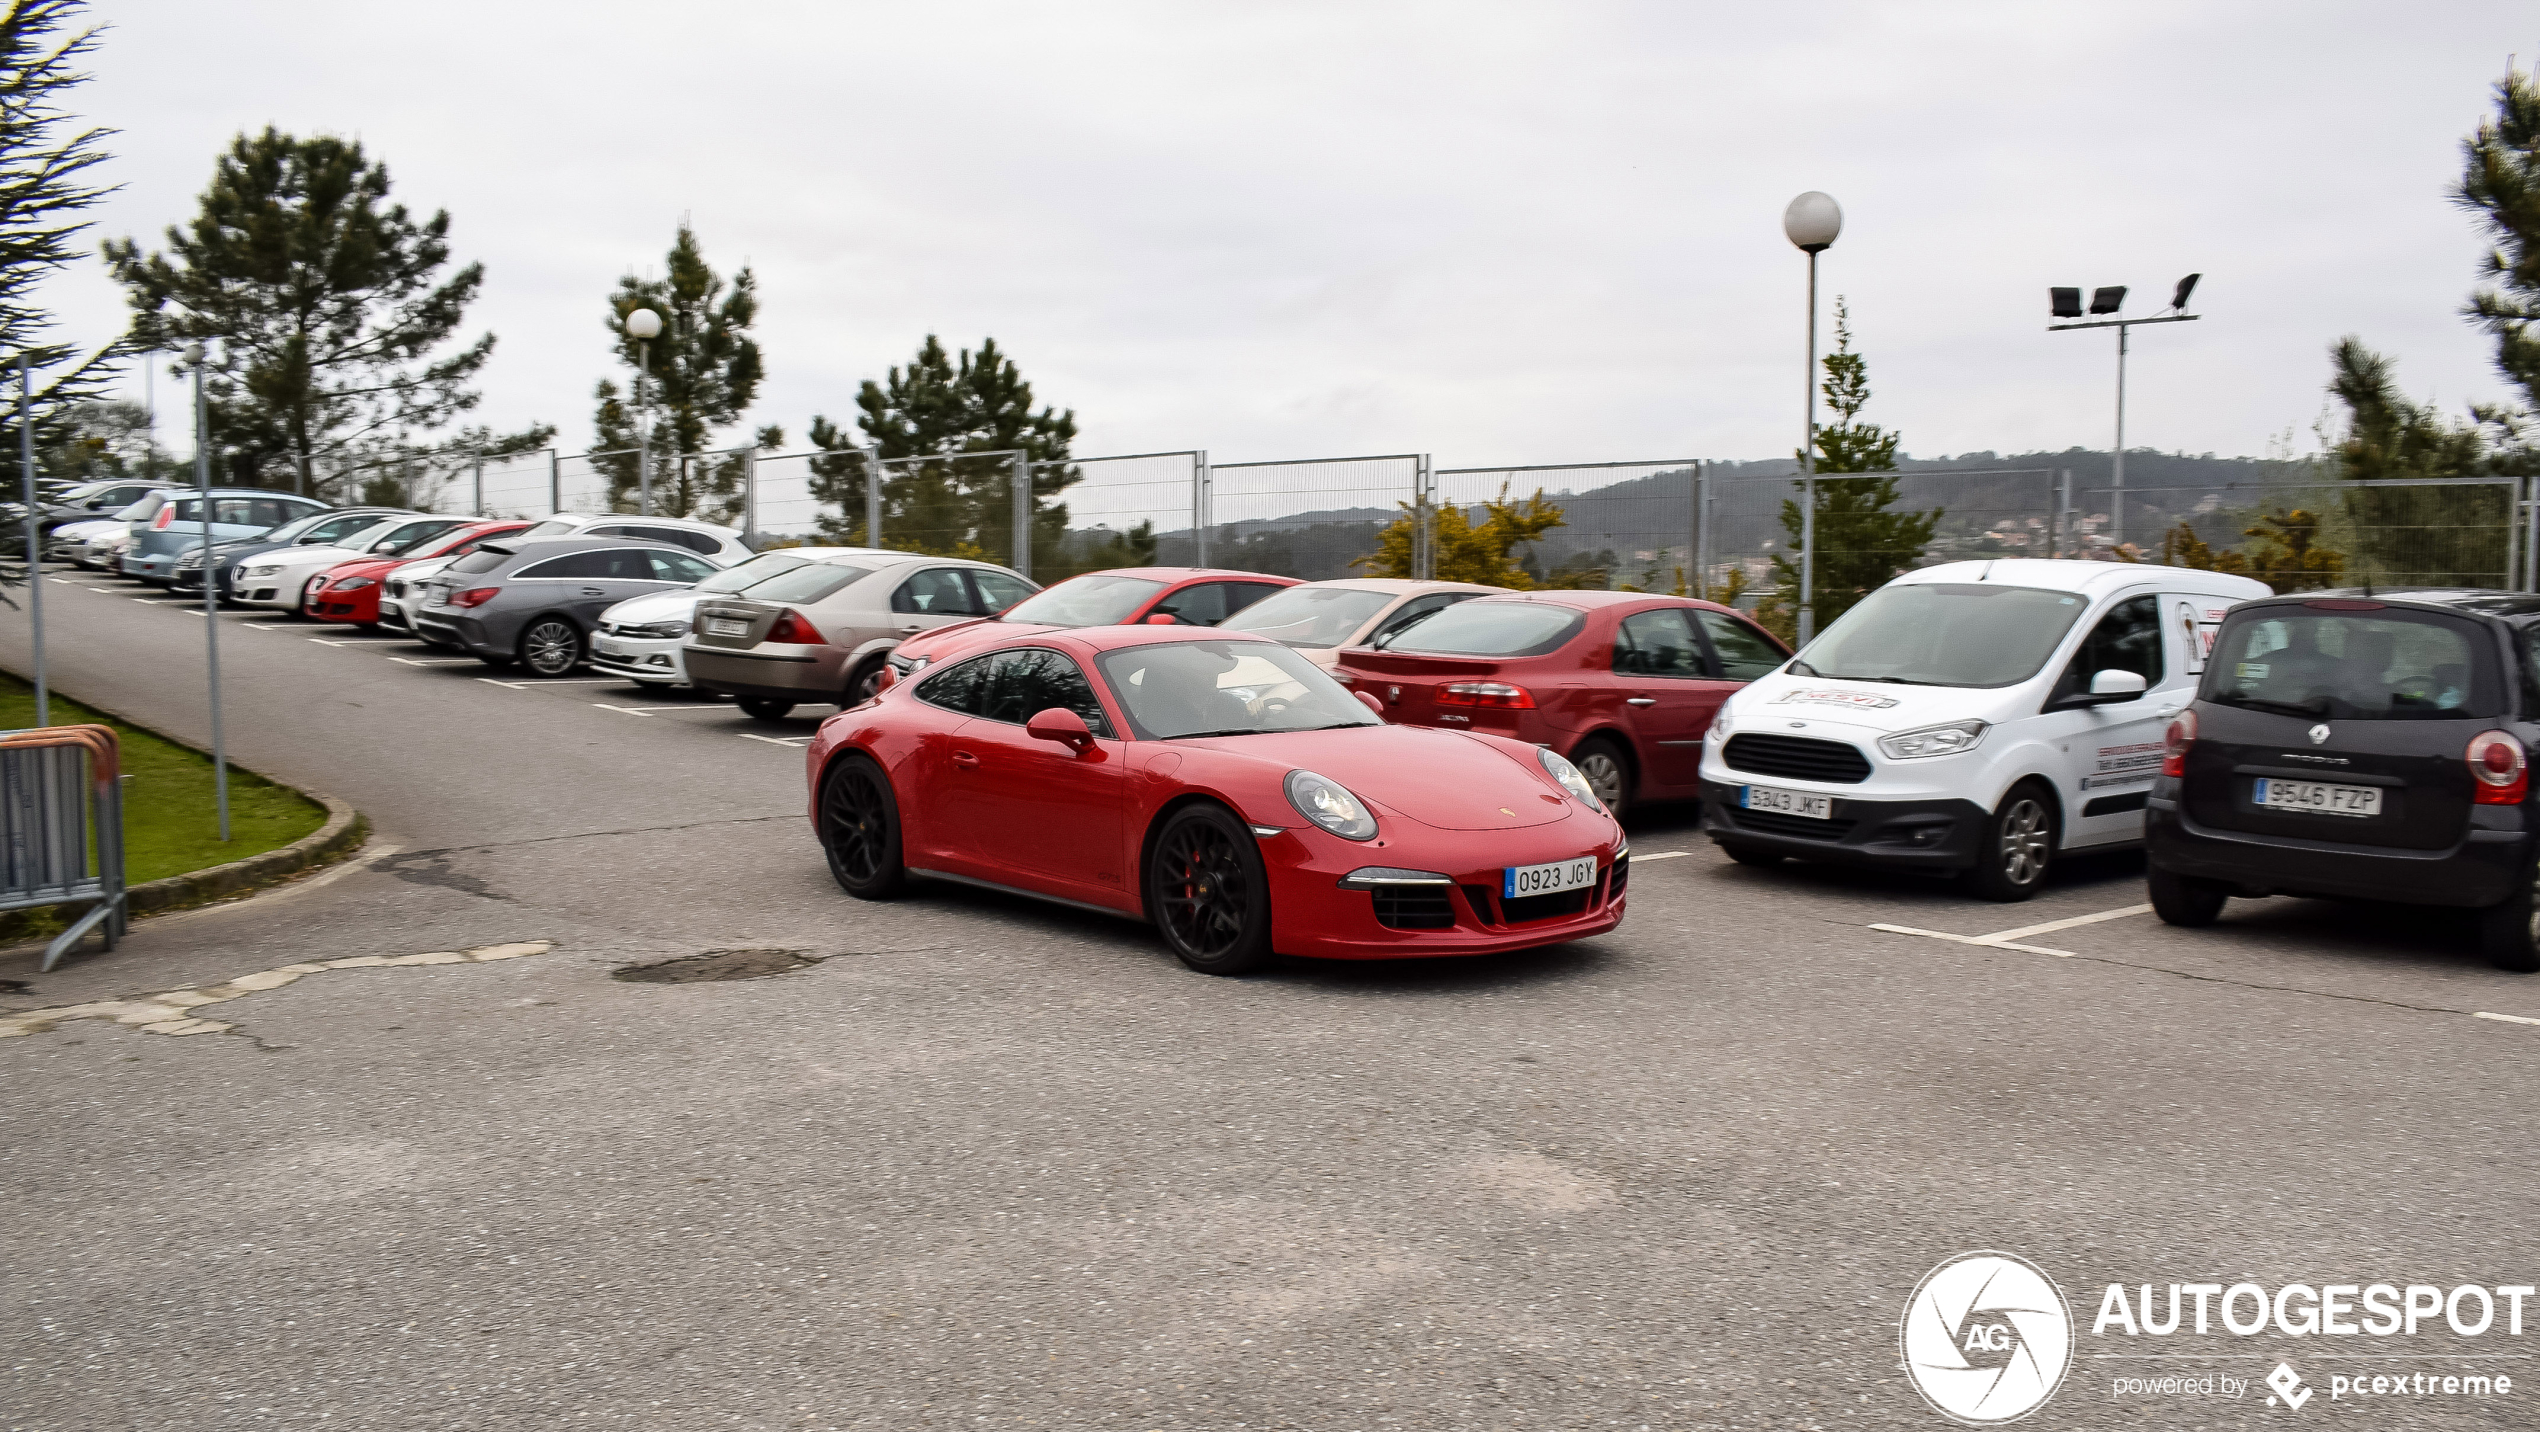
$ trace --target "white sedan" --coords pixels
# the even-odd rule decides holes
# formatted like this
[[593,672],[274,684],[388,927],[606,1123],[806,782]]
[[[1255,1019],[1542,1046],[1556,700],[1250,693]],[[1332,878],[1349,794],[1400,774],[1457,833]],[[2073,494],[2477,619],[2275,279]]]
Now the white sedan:
[[695,605],[708,596],[739,594],[755,584],[819,558],[881,552],[877,549],[846,547],[796,547],[775,549],[752,558],[687,588],[635,597],[612,606],[602,614],[591,642],[589,663],[596,672],[625,678],[650,690],[689,686],[681,649],[690,633]]
[[300,611],[308,581],[333,566],[363,556],[390,558],[463,525],[482,519],[418,514],[387,518],[342,540],[339,544],[282,548],[250,558],[240,568],[232,584],[236,599],[244,604]]

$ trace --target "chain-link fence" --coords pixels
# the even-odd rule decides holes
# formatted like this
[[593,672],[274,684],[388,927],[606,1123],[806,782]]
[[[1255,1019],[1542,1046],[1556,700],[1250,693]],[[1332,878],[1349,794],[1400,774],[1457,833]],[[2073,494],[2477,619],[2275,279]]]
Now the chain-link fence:
[[1209,465],[1203,503],[1204,561],[1213,566],[1319,580],[1365,575],[1386,541],[1402,546],[1413,571],[1427,571],[1427,522],[1403,519],[1422,513],[1431,486],[1426,455],[1395,455]]
[[[2134,547],[2146,561],[2243,572],[2283,591],[2348,585],[2532,589],[2531,510],[2522,500],[2521,479],[2507,477],[2252,484],[2244,487],[2128,488],[2122,492]],[[2097,510],[2076,522],[2104,522],[2119,493],[2095,487],[2076,494],[2080,506]]]
[[[1696,562],[1695,478],[1699,464],[1689,458],[1670,460],[1453,469],[1435,471],[1437,521],[1445,528],[1481,529],[1489,522],[1489,504],[1505,502],[1522,514],[1538,493],[1546,506],[1559,509],[1561,521],[1511,553],[1519,567],[1540,583],[1553,586],[1673,592],[1687,591]],[[1451,545],[1456,533],[1448,529],[1439,541]]]

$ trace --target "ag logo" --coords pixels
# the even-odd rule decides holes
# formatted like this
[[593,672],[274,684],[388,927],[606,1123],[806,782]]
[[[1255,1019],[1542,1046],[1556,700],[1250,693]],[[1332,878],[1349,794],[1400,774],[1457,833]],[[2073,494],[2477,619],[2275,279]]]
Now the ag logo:
[[1900,1327],[1904,1366],[1917,1391],[1940,1414],[1967,1425],[1986,1426],[2016,1421],[2049,1400],[2068,1369],[2072,1346],[2071,1320],[2064,1299],[2050,1278],[2032,1263],[2007,1253],[1981,1251],[1960,1254],[1928,1272],[1911,1296]]

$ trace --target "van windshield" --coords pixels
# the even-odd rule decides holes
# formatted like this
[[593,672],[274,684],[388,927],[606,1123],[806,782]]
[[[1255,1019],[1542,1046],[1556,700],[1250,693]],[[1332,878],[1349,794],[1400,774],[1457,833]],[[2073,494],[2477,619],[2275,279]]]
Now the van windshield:
[[2204,700],[2300,716],[2343,720],[2454,719],[2488,718],[2504,713],[2504,689],[2491,646],[2471,624],[2444,616],[2379,606],[2346,610],[2308,602],[2300,607],[2270,607],[2235,615],[2221,631],[2205,677]]
[[1806,648],[1789,670],[1803,676],[1907,684],[1978,688],[2011,686],[2027,680],[2039,671],[2089,604],[2074,593],[1983,583],[1908,583],[1885,586],[1855,605]]

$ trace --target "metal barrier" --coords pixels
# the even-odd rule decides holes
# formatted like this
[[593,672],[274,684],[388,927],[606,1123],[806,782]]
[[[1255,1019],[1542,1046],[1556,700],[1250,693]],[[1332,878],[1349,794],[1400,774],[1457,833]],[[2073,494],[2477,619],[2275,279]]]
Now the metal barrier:
[[100,930],[109,951],[125,931],[127,914],[119,746],[113,729],[98,724],[0,732],[0,911],[92,900],[98,903],[49,944],[41,968],[48,971],[91,930]]
[[[1484,503],[1502,498],[1521,506],[1539,490],[1564,519],[1517,553],[1519,566],[1546,585],[1680,593],[1689,590],[1697,562],[1694,498],[1697,461],[1689,459],[1436,470],[1434,508],[1459,509],[1470,525],[1481,526]],[[1574,489],[1592,483],[1586,494]]]
[[1432,569],[1428,541],[1433,479],[1427,454],[1399,454],[1367,457],[1212,464],[1204,470],[1201,559],[1218,566],[1317,580],[1367,575],[1355,563],[1377,552],[1385,530],[1408,516],[1414,520],[1413,572],[1424,576]]
[[[2284,482],[2122,489],[2129,543],[2141,561],[2243,572],[2284,591],[2360,585],[2534,589],[2532,515],[2519,477]],[[2106,523],[2117,488],[2081,489],[2078,525]]]

